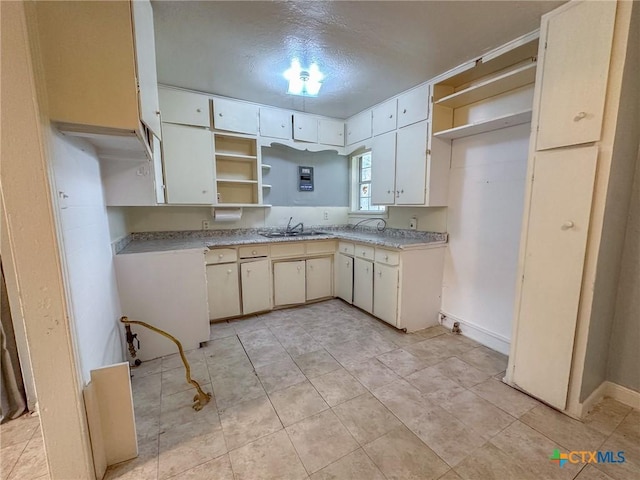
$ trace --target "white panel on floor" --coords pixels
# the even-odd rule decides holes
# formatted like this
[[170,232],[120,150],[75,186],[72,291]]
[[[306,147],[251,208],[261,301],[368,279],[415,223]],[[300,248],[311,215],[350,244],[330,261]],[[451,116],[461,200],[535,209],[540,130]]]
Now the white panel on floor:
[[502,339],[510,340],[514,301],[518,251],[523,209],[525,180],[530,124],[525,124],[453,141],[449,193],[448,224],[449,242],[445,260],[443,287],[442,310],[462,320],[467,321]]

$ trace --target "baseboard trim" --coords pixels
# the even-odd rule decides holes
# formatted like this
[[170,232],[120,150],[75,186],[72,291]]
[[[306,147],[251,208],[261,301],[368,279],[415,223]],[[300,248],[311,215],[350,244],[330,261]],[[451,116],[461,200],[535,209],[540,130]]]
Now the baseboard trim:
[[581,405],[580,412],[581,419],[582,418],[587,415],[591,409],[605,397],[609,397],[635,409],[640,409],[640,392],[635,391],[621,385],[608,381],[603,381]]
[[461,319],[444,311],[440,311],[439,320],[442,325],[450,329],[453,327],[454,322],[459,322],[462,331],[462,335],[466,336],[490,348],[506,355],[510,354],[510,340],[502,335],[497,334],[471,322]]

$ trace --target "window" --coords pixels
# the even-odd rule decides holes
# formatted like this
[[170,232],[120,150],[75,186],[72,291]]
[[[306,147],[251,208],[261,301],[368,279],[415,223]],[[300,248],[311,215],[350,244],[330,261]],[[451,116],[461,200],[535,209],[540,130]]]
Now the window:
[[352,195],[352,211],[355,213],[380,212],[385,211],[385,207],[380,205],[371,205],[371,151],[352,157],[352,166],[354,175],[352,177],[354,181],[353,186],[354,195]]

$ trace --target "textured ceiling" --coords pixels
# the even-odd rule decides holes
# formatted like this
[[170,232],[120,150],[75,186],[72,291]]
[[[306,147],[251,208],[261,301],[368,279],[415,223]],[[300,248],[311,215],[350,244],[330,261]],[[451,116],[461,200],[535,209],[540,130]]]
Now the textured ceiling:
[[[340,118],[346,118],[406,89],[412,87],[489,50],[539,27],[541,15],[565,2],[559,1],[293,1],[285,2],[229,1],[187,2],[153,1],[158,75],[161,83],[287,108]],[[304,67],[314,60],[326,76],[318,98],[295,97],[286,94],[287,84],[282,75],[294,57],[299,57]]]

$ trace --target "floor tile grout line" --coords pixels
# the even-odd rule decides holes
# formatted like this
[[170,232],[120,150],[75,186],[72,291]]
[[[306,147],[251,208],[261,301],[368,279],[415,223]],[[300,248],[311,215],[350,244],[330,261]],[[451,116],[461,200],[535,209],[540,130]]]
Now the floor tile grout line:
[[[9,479],[19,461],[27,447],[30,441],[30,439],[24,442],[24,446],[17,457],[6,478]],[[4,447],[7,448],[9,447]]]

